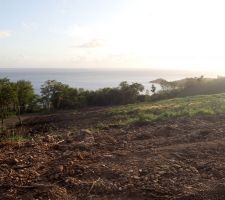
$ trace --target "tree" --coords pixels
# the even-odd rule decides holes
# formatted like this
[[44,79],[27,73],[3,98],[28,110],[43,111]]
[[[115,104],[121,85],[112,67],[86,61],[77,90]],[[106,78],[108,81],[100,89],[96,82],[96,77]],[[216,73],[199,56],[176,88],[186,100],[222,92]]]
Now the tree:
[[58,82],[54,80],[47,80],[41,87],[41,92],[43,103],[45,108],[49,110],[51,109],[52,105],[53,96],[55,95],[56,91],[55,86]]
[[119,88],[122,94],[122,102],[120,103],[124,104],[129,103],[133,103],[137,101],[137,98],[140,93],[143,92],[144,88],[145,87],[141,84],[137,83],[133,83],[130,85],[125,81],[120,83]]
[[36,94],[35,94],[32,99],[32,100],[29,104],[28,108],[27,108],[26,112],[38,112],[42,110],[40,109],[43,109],[42,105],[42,101],[41,96],[40,96]]
[[8,116],[10,112],[10,109],[12,109],[13,104],[15,100],[15,90],[14,92],[13,87],[9,79],[6,78],[0,79],[0,109],[1,127],[2,131],[4,127],[4,118],[5,120]]
[[54,80],[48,80],[42,85],[41,89],[42,99],[45,107],[49,110],[52,108],[55,109],[59,109],[64,108],[64,103],[71,97],[69,94],[70,92],[74,94],[76,94],[76,89],[72,90],[70,90],[71,88],[67,85],[60,82],[58,82]]
[[156,91],[156,88],[154,84],[153,83],[151,87],[151,91],[154,95]]
[[22,124],[21,117],[20,118],[21,113],[27,112],[26,111],[29,105],[32,101],[34,97],[34,92],[33,87],[30,81],[21,80],[19,81],[18,81],[14,84],[16,96],[15,102],[16,108],[16,113],[19,120],[20,124]]

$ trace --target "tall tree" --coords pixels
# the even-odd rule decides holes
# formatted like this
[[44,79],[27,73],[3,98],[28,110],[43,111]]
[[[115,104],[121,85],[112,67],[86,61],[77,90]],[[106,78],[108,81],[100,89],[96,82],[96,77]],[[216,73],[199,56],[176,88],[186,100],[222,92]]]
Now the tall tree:
[[120,103],[124,104],[129,103],[133,103],[137,101],[137,98],[140,93],[143,92],[144,88],[145,87],[141,84],[137,83],[133,83],[130,85],[125,81],[120,83],[119,88],[122,94],[122,102]]
[[2,131],[4,127],[4,118],[5,120],[8,116],[10,111],[10,109],[12,109],[13,104],[15,100],[15,90],[14,92],[13,88],[12,84],[11,84],[9,79],[6,78],[0,79],[0,109],[1,127]]
[[30,81],[21,80],[19,81],[18,81],[14,84],[16,96],[15,102],[16,108],[16,113],[18,118],[20,122],[20,124],[22,124],[21,117],[20,118],[21,113],[27,112],[26,111],[29,105],[32,101],[34,97],[34,92],[33,87]]
[[66,94],[69,88],[69,86],[64,84],[60,82],[58,82],[54,80],[48,80],[42,85],[41,90],[42,97],[44,105],[48,110],[52,109],[50,108],[57,109],[61,108],[62,103],[65,99]]

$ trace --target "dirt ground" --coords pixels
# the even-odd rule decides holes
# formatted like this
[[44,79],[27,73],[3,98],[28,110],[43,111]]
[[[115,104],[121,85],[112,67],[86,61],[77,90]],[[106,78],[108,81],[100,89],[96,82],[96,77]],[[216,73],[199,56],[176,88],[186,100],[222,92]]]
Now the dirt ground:
[[176,119],[139,126],[121,127],[106,127],[102,129],[94,129],[95,125],[100,122],[106,123],[111,120],[105,113],[103,109],[92,109],[79,112],[62,112],[55,114],[32,116],[24,120],[24,126],[16,128],[14,132],[21,132],[33,138],[29,141],[23,142],[0,142],[0,199],[9,200],[13,199],[42,200],[46,199],[65,200],[91,199],[95,200],[114,199],[118,200],[161,199],[199,200],[208,199],[225,199],[225,115]]

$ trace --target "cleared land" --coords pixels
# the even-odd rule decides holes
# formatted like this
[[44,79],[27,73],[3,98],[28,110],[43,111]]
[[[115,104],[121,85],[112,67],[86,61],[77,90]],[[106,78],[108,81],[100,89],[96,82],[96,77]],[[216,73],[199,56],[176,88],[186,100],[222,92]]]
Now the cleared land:
[[[78,111],[69,111],[24,117],[24,126],[15,128],[7,133],[7,137],[0,143],[0,189],[1,199],[133,199],[225,199],[225,114],[225,94],[176,99],[152,103],[138,104],[110,108],[95,108]],[[11,126],[12,120],[8,121]]]

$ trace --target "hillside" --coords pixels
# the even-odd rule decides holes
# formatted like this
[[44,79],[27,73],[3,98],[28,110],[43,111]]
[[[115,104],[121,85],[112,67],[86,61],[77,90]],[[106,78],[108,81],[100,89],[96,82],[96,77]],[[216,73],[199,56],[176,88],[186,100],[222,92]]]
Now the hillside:
[[169,81],[162,79],[157,79],[149,82],[151,83],[159,85],[161,89],[155,93],[151,97],[152,100],[156,100],[169,99],[181,97],[186,97],[198,95],[208,95],[225,93],[225,86],[224,88],[225,82],[225,78],[220,76],[216,78],[205,78],[202,76],[199,77],[189,78],[173,81]]
[[[10,129],[5,133],[5,137],[0,144],[0,191],[3,199],[92,199],[203,199],[225,199],[225,191],[224,177],[225,169],[225,93],[216,95],[200,96],[185,98],[180,98],[150,103],[131,104],[126,106],[89,108],[76,111],[63,111],[54,113],[23,116],[23,126]],[[8,119],[8,127],[12,126],[14,119]]]

